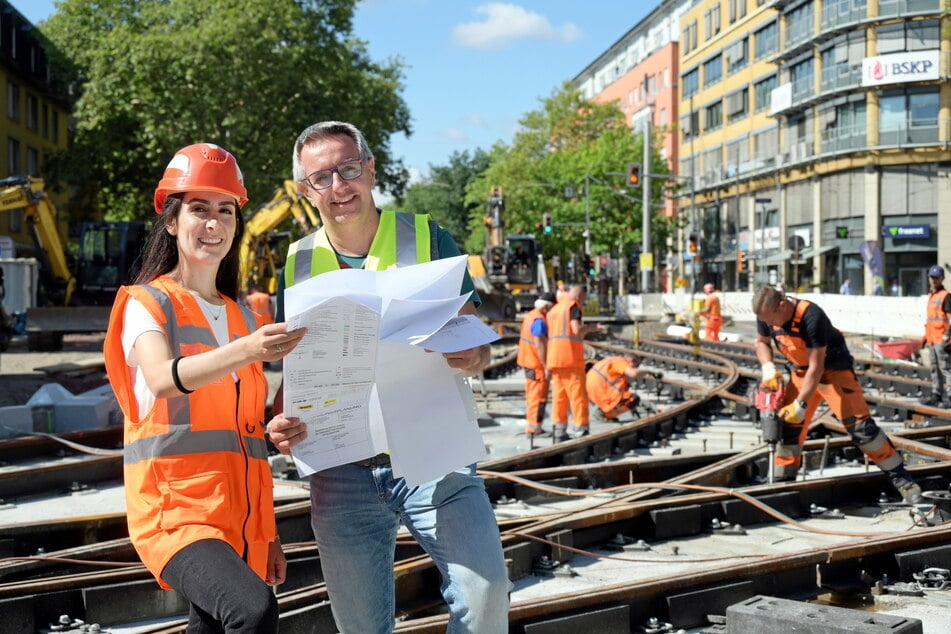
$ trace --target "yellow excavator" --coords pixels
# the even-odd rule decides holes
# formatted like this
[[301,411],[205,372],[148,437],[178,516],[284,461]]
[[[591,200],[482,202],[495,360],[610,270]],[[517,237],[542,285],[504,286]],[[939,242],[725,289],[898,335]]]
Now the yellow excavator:
[[[134,257],[141,252],[146,234],[145,222],[126,222],[87,221],[76,225],[78,240],[77,248],[71,253],[60,230],[58,212],[46,193],[44,179],[25,176],[14,176],[0,180],[0,232],[13,239],[16,257],[37,258],[39,279],[34,305],[26,307],[26,330],[29,350],[47,351],[60,349],[64,333],[105,331],[116,290],[131,281]],[[29,234],[32,244],[16,238]]]
[[277,227],[288,217],[292,217],[299,237],[305,235],[320,226],[319,214],[298,191],[294,182],[288,179],[274,193],[271,199],[257,208],[247,221],[239,252],[240,272],[240,290],[246,292],[252,285],[269,294],[277,293],[278,273],[283,263],[283,254],[287,252],[283,241],[290,241],[292,237],[289,233],[276,231]]

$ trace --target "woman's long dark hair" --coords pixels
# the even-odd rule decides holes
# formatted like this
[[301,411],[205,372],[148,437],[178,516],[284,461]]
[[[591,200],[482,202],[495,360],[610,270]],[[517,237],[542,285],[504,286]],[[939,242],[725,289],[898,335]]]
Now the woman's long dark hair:
[[[160,220],[154,224],[147,238],[141,257],[141,267],[134,284],[146,284],[171,271],[178,265],[179,258],[177,239],[165,229],[177,217],[182,207],[183,194],[172,194],[166,199]],[[245,225],[241,210],[236,208],[236,216],[235,233],[231,248],[219,265],[216,277],[216,287],[219,293],[237,301],[239,281],[239,251]]]

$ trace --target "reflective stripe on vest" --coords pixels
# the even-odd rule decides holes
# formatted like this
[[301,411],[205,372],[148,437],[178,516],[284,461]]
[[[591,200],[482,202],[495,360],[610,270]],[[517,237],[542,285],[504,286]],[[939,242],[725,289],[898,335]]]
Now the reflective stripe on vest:
[[[380,215],[379,225],[363,266],[367,270],[383,270],[431,261],[438,259],[437,246],[437,223],[430,220],[428,215],[388,211],[382,211]],[[292,244],[289,249],[285,269],[285,288],[292,286],[296,282],[311,278],[323,272],[341,269],[336,254],[326,235],[324,226]]]
[[606,367],[617,357],[608,357],[596,363],[591,369],[610,387],[619,393],[623,395],[628,386],[625,375],[621,374],[612,381],[605,372]]

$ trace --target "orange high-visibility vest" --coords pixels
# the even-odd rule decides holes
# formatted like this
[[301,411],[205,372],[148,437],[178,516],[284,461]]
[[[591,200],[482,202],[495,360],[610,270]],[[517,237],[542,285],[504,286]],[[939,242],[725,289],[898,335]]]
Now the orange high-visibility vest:
[[547,321],[549,328],[549,338],[547,352],[547,367],[551,369],[568,368],[583,369],[585,364],[583,340],[581,336],[572,334],[570,323],[571,307],[581,307],[576,301],[565,300],[554,305],[547,315]]
[[777,326],[772,326],[772,335],[780,352],[797,368],[804,368],[808,366],[808,350],[800,333],[802,317],[811,303],[805,300],[797,300],[796,306],[789,330],[785,330]]
[[[545,364],[540,357],[535,344],[535,337],[532,333],[532,324],[538,319],[546,320],[545,316],[539,308],[534,308],[524,317],[521,325],[520,336],[518,347],[517,364],[521,367],[535,370],[537,374],[545,372]],[[540,376],[536,378],[544,378]]]
[[631,364],[623,357],[617,355],[598,360],[586,374],[586,387],[588,398],[601,409],[606,412],[613,410],[624,396],[629,395],[629,381],[625,371]]
[[268,294],[261,291],[257,291],[248,295],[246,299],[248,307],[263,318],[263,323],[268,324],[273,323],[273,318],[271,309],[270,298]]
[[947,331],[949,322],[949,318],[948,314],[944,312],[943,305],[949,291],[943,288],[931,294],[928,299],[926,329],[925,336],[927,343],[932,344],[941,343]]
[[[125,308],[130,297],[140,301],[164,329],[174,357],[193,355],[219,347],[213,331],[192,293],[164,275],[147,285],[124,286],[117,292],[104,345],[105,363],[119,406],[125,416],[124,439],[124,474],[129,534],[138,555],[163,588],[169,588],[160,575],[170,558],[184,547],[201,539],[217,539],[227,542],[263,580],[266,575],[269,543],[276,539],[272,478],[269,466],[264,431],[264,416],[267,386],[260,361],[237,370],[238,382],[226,376],[187,395],[157,399],[154,408],[141,419],[121,341]],[[230,339],[246,336],[260,324],[254,313],[225,297]]]

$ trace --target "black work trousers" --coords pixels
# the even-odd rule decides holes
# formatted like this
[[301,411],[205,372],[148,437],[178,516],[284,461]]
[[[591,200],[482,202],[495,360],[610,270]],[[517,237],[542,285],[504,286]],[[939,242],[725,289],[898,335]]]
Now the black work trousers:
[[223,634],[240,633],[269,634],[278,632],[278,603],[272,590],[225,541],[206,539],[188,545],[173,556],[162,572],[162,578],[172,587],[182,593],[191,605],[189,621],[186,632],[190,634]]

